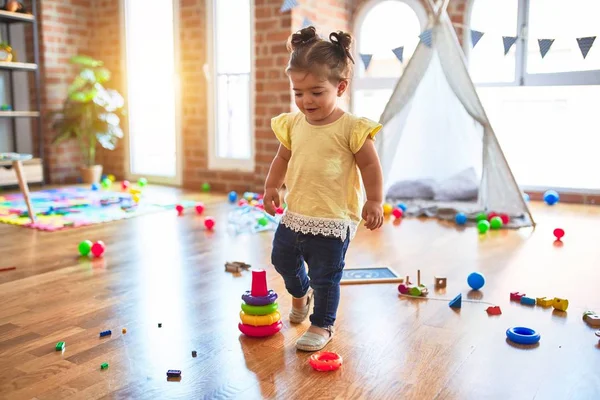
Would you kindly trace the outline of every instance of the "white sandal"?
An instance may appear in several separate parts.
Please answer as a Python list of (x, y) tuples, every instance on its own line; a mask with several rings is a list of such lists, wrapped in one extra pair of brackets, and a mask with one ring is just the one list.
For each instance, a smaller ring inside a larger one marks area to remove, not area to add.
[(307, 292), (307, 304), (301, 309), (297, 309), (293, 307), (292, 308), (289, 314), (289, 319), (291, 323), (297, 324), (301, 323), (305, 320), (309, 313), (314, 297), (313, 289), (309, 288)]
[(296, 343), (297, 350), (310, 351), (318, 351), (325, 347), (332, 339), (334, 335), (334, 328), (331, 326), (327, 328), (323, 328), (329, 332), (329, 336), (325, 337), (319, 334), (307, 331), (302, 337), (300, 337)]

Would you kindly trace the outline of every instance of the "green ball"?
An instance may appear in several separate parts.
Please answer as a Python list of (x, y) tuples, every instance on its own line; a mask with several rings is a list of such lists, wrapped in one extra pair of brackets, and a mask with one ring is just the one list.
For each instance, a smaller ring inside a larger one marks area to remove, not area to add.
[(138, 184), (140, 187), (144, 187), (146, 186), (148, 182), (147, 183), (147, 179), (142, 177), (138, 180)]
[(78, 246), (79, 253), (83, 256), (87, 256), (90, 252), (93, 244), (90, 240), (85, 240), (81, 242), (80, 242)]
[(105, 188), (110, 188), (112, 184), (112, 181), (110, 179), (106, 178), (102, 180), (101, 185)]
[(202, 185), (202, 189), (205, 193), (206, 192), (210, 191), (211, 187), (212, 186), (208, 183), (206, 182)]
[(500, 229), (503, 225), (503, 223), (501, 217), (495, 216), (490, 221), (491, 230), (492, 229)]
[(487, 220), (487, 215), (484, 213), (479, 213), (476, 217), (476, 222), (482, 221), (483, 220)]
[(266, 217), (262, 217), (258, 219), (258, 221), (259, 225), (263, 226), (263, 227), (267, 225), (268, 223), (268, 219)]
[(477, 223), (477, 228), (481, 234), (485, 233), (489, 230), (490, 226), (490, 223), (486, 220), (482, 220)]

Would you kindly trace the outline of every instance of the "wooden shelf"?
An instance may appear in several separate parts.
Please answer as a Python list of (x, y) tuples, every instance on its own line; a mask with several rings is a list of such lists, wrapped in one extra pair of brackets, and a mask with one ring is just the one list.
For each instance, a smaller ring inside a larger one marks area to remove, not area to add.
[(36, 111), (0, 111), (0, 118), (15, 118), (19, 117), (30, 118), (36, 118), (40, 116), (40, 113)]
[(34, 71), (38, 68), (37, 64), (32, 63), (10, 62), (6, 62), (0, 61), (0, 69), (15, 70), (30, 71)]
[(4, 10), (0, 10), (0, 22), (10, 23), (13, 22), (32, 22), (36, 19), (33, 15), (29, 14), (19, 13), (6, 11)]

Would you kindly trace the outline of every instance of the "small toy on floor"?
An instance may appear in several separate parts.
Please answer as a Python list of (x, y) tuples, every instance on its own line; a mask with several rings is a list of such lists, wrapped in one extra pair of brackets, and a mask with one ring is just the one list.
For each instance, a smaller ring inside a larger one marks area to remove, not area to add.
[(593, 311), (585, 311), (583, 315), (583, 320), (590, 326), (596, 328), (600, 327), (600, 315), (597, 314)]
[(225, 271), (228, 272), (240, 272), (245, 269), (246, 270), (250, 269), (252, 265), (243, 262), (235, 261), (233, 262), (226, 262), (225, 265)]
[(426, 286), (421, 284), (420, 273), (420, 269), (417, 272), (417, 286), (413, 285), (410, 281), (410, 278), (407, 274), (405, 282), (398, 286), (398, 290), (401, 294), (408, 295), (416, 297), (427, 296), (428, 290)]
[(309, 358), (309, 362), (313, 369), (317, 371), (334, 371), (338, 369), (342, 366), (343, 362), (343, 358), (336, 353), (332, 352), (319, 352), (314, 354)]
[(282, 327), (281, 317), (279, 311), (277, 310), (278, 306), (276, 302), (277, 294), (272, 290), (267, 290), (266, 271), (262, 270), (252, 270), (252, 287), (251, 291), (246, 291), (242, 296), (243, 304), (240, 313), (240, 317), (241, 321), (238, 325), (239, 330), (245, 335), (253, 337), (264, 337), (273, 335), (280, 331)]

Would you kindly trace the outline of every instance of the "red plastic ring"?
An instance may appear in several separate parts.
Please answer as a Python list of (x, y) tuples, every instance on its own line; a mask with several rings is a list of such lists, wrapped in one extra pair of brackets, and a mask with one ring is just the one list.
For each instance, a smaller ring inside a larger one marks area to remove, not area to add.
[(263, 337), (273, 335), (278, 332), (282, 329), (282, 324), (281, 320), (273, 324), (264, 326), (255, 326), (239, 323), (238, 326), (239, 330), (244, 334), (248, 336), (255, 337)]
[(336, 370), (340, 368), (343, 362), (342, 357), (336, 353), (330, 352), (319, 352), (312, 355), (309, 360), (310, 365), (317, 371), (332, 371)]

